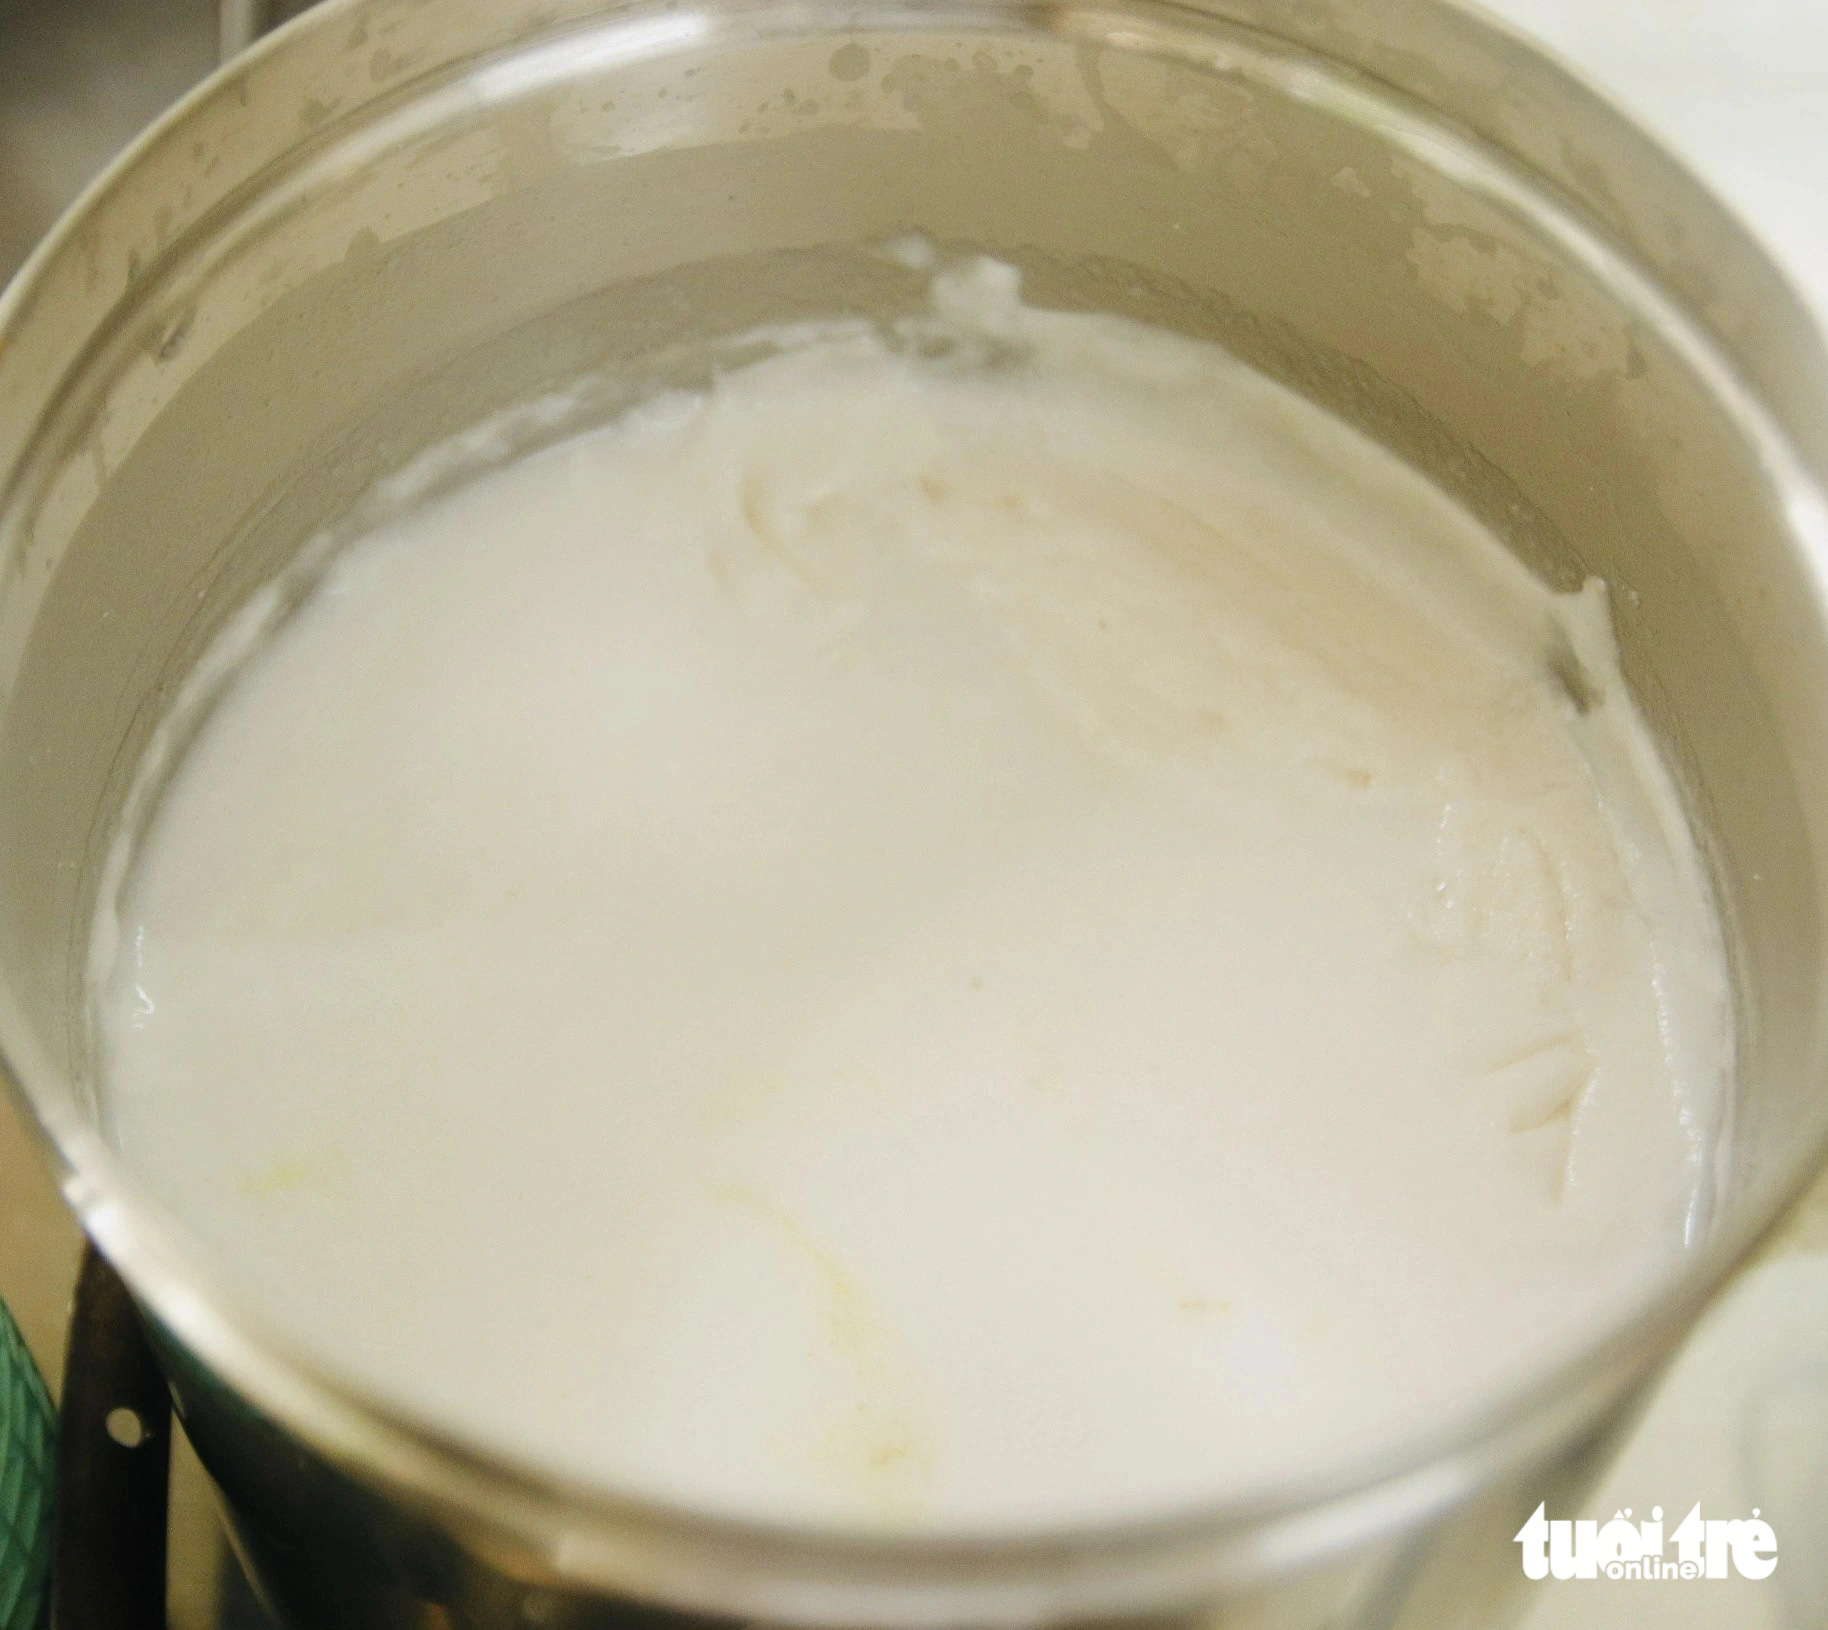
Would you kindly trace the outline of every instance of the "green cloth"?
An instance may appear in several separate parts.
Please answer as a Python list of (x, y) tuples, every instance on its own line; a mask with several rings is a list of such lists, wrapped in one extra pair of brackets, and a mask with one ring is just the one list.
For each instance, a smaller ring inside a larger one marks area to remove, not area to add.
[(46, 1388), (4, 1303), (0, 1303), (0, 1630), (36, 1630), (43, 1621), (50, 1556), (54, 1465), (55, 1414)]

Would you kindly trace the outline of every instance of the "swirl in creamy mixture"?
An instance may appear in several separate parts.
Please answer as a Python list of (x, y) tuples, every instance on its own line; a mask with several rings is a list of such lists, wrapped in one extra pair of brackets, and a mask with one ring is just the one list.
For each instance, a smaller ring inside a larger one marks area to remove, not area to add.
[(122, 1152), (264, 1317), (330, 1367), (479, 1441), (593, 1481), (750, 1514), (910, 1526), (1019, 1524), (1153, 1509), (1311, 1470), (1440, 1420), (1548, 1362), (1676, 1262), (1706, 1191), (1732, 1041), (1720, 931), (1683, 812), (1619, 674), (1601, 585), (1557, 596), (1442, 494), (1371, 442), (1213, 348), (1116, 319), (1026, 308), (1007, 269), (984, 263), (941, 275), (933, 313), (886, 332), (844, 321), (781, 333), (772, 353), (434, 499), (343, 550), (302, 608), (250, 654), (172, 775), (117, 901), (120, 944), (97, 989), (108, 1105)]

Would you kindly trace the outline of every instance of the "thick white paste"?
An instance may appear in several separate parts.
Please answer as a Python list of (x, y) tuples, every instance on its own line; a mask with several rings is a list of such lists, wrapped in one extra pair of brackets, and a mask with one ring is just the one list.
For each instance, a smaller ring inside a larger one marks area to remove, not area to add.
[(1617, 671), (1601, 587), (1558, 598), (1432, 487), (1370, 442), (1210, 347), (1117, 320), (1024, 308), (1008, 270), (985, 262), (939, 278), (934, 314), (887, 335), (847, 322), (777, 334), (774, 354), (474, 481), (349, 546), (302, 609), (250, 658), (178, 766), (117, 902), (105, 901), (98, 1011), (108, 1105), (121, 1151), (262, 1313), (331, 1367), (481, 1442), (604, 1484), (772, 1518), (980, 1528), (1138, 1512), (1300, 1473), (1432, 1424), (1538, 1367), (1676, 1262), (1704, 1199), (1732, 1040), (1720, 937), (1688, 827)]

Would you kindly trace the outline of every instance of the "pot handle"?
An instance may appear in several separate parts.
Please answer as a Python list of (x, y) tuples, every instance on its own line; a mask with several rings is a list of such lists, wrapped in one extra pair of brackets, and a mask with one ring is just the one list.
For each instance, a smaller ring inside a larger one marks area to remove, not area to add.
[(86, 1249), (75, 1297), (61, 1403), (52, 1568), (52, 1630), (165, 1630), (171, 1402), (132, 1299), (115, 1271), (92, 1245)]

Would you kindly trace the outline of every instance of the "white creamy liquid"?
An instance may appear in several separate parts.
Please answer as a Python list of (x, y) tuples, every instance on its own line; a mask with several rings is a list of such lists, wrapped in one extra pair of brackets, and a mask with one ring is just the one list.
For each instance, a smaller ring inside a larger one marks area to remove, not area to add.
[(1146, 1511), (1312, 1470), (1444, 1420), (1542, 1365), (1676, 1264), (1705, 1198), (1732, 1039), (1720, 937), (1689, 829), (1617, 671), (1602, 590), (1553, 595), (1459, 509), (1389, 454), (1214, 349), (1118, 320), (1026, 309), (1007, 270), (985, 262), (939, 279), (934, 314), (888, 335), (848, 322), (784, 332), (763, 359), (478, 479), (359, 540), (239, 674), (180, 763), (97, 939), (105, 1091), (119, 1148), (262, 1316), (332, 1369), (472, 1440), (601, 1484), (769, 1518), (980, 1529)]

